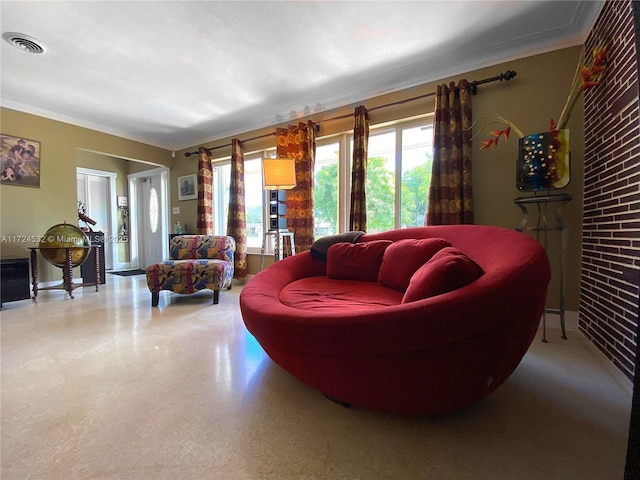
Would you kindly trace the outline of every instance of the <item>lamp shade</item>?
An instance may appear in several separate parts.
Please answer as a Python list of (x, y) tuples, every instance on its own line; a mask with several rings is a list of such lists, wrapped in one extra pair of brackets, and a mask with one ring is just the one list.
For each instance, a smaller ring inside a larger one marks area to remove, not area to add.
[(272, 190), (289, 189), (296, 187), (295, 159), (291, 158), (280, 158), (276, 159), (272, 158), (263, 158), (262, 163), (264, 185), (264, 189)]

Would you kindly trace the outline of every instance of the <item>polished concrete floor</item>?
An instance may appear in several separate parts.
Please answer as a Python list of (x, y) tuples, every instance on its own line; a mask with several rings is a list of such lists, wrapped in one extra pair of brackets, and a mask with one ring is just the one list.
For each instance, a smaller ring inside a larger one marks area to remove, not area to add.
[(152, 308), (143, 276), (117, 277), (111, 274), (99, 293), (90, 288), (76, 290), (73, 300), (60, 291), (41, 292), (36, 303), (25, 301), (6, 303), (1, 313), (1, 479), (6, 480), (41, 479), (242, 479), (527, 480), (619, 480), (623, 476), (631, 398), (629, 386), (612, 376), (575, 330), (565, 342), (556, 330), (549, 330), (547, 345), (537, 339), (514, 375), (494, 393), (463, 412), (432, 418), (406, 418), (338, 406), (290, 376), (270, 360), (244, 328), (238, 306), (239, 287), (220, 294), (220, 305), (211, 305), (211, 291), (185, 297), (162, 292), (159, 308)]

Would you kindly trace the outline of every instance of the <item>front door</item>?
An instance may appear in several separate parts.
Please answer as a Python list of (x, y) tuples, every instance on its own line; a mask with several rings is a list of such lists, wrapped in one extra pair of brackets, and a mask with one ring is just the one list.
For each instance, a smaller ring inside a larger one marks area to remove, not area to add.
[(150, 176), (140, 178), (138, 183), (140, 186), (138, 198), (138, 223), (139, 267), (144, 269), (149, 265), (162, 261), (167, 256), (163, 249), (163, 207), (162, 181), (161, 172)]

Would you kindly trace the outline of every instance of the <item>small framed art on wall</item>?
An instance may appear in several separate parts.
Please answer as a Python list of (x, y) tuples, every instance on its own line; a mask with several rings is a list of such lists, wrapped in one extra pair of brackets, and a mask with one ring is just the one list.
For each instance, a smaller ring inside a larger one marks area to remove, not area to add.
[(178, 177), (178, 201), (197, 199), (197, 174), (192, 174)]

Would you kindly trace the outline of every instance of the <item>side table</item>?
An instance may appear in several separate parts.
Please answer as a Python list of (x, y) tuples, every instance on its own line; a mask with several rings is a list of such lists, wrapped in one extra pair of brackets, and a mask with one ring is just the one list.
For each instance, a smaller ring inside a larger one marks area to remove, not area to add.
[[(547, 194), (522, 197), (517, 197), (514, 201), (520, 208), (522, 212), (522, 218), (520, 223), (516, 228), (517, 231), (535, 231), (536, 235), (536, 239), (540, 242), (540, 234), (543, 234), (542, 244), (545, 250), (547, 250), (548, 244), (548, 232), (561, 232), (561, 238), (560, 293), (560, 309), (545, 309), (543, 315), (543, 342), (547, 343), (546, 334), (546, 313), (560, 314), (561, 336), (562, 339), (567, 339), (565, 321), (565, 286), (566, 264), (566, 256), (568, 245), (569, 228), (565, 224), (562, 217), (563, 207), (573, 199), (569, 194)], [(535, 226), (527, 227), (529, 214), (527, 207), (534, 204), (537, 208), (537, 221)], [(550, 204), (556, 205), (555, 218), (555, 225), (550, 225), (547, 218), (548, 208)]]
[[(262, 271), (264, 266), (264, 256), (266, 245), (266, 240), (268, 236), (273, 236), (275, 241), (274, 244), (274, 261), (282, 260), (284, 258), (295, 255), (295, 247), (294, 234), (286, 229), (282, 229), (278, 230), (270, 230), (264, 233), (261, 251), (261, 264), (260, 271)], [(285, 238), (288, 238), (288, 245), (285, 245)]]
[[(35, 301), (39, 290), (65, 290), (73, 300), (73, 290), (80, 287), (91, 286), (95, 286), (95, 290), (98, 291), (100, 282), (100, 256), (97, 251), (101, 245), (92, 245), (81, 247), (76, 246), (72, 247), (30, 247), (31, 253), (30, 258), (31, 264), (33, 300)], [(63, 275), (63, 280), (61, 284), (47, 287), (39, 287), (38, 282), (37, 251), (47, 249), (47, 248), (56, 249), (64, 248), (65, 252), (65, 261), (62, 267)], [(72, 251), (79, 249), (91, 249), (93, 253), (95, 272), (95, 277), (93, 282), (73, 283), (73, 276)]]

